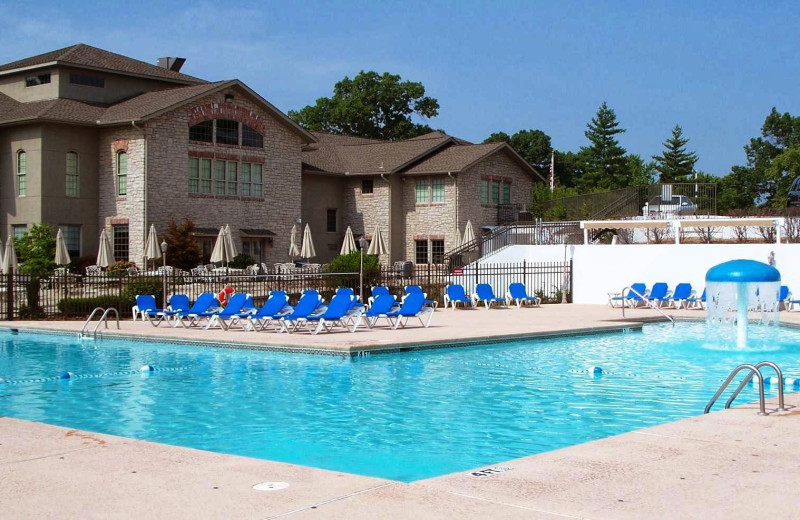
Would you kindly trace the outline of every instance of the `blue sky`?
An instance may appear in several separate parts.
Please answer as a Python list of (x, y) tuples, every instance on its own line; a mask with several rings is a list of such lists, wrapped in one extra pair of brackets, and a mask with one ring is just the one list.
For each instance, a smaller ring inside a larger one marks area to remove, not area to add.
[(680, 124), (700, 158), (698, 168), (709, 173), (726, 174), (732, 165), (745, 163), (742, 147), (757, 134), (771, 107), (800, 116), (797, 51), (800, 47), (800, 3), (788, 1), (764, 2), (516, 1), (492, 2), (457, 1), (239, 2), (199, 1), (187, 6), (141, 0), (136, 2), (0, 2), (0, 63), (82, 42), (150, 62), (164, 55), (187, 57), (183, 72), (211, 80), (240, 78), (283, 111), (300, 108), (330, 94), (335, 81), (364, 69), (400, 74), (403, 78), (421, 82), (440, 103), (440, 115), (428, 123), (467, 140), (480, 141), (493, 132), (537, 128), (551, 135), (555, 149), (575, 151), (586, 143), (585, 125), (606, 100), (627, 132), (619, 137), (624, 148), (646, 158), (659, 153), (674, 124)]

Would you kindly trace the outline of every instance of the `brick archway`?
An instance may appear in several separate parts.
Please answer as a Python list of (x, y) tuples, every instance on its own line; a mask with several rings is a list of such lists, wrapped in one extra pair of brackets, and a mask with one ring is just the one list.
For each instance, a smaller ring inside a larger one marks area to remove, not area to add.
[(243, 123), (264, 135), (264, 117), (260, 114), (243, 107), (229, 103), (209, 103), (209, 104), (197, 106), (189, 110), (189, 114), (188, 125), (191, 127), (201, 122), (213, 119), (228, 119), (237, 121)]

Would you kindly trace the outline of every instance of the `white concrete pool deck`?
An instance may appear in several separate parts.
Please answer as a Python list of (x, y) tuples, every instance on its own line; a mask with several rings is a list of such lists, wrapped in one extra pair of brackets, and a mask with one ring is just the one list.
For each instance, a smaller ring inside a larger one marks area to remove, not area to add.
[[(478, 478), (467, 471), (408, 484), (269, 461), (232, 456), (73, 430), (8, 418), (0, 418), (0, 518), (222, 518), (429, 519), (446, 518), (551, 519), (564, 518), (613, 519), (664, 518), (794, 518), (798, 503), (794, 493), (800, 482), (800, 394), (786, 394), (790, 411), (759, 417), (753, 404), (637, 431), (568, 448), (496, 464), (510, 469)], [(630, 326), (630, 322), (620, 320), (620, 311), (600, 306), (569, 305), (517, 310), (436, 311), (433, 329), (381, 330), (324, 336), (259, 334), (155, 328), (145, 323), (123, 322), (122, 332), (158, 336), (173, 335), (216, 341), (255, 336), (265, 344), (279, 336), (284, 344), (316, 348), (318, 344), (348, 351), (355, 335), (358, 342), (383, 348), (386, 338), (411, 343), (494, 337), (499, 330), (505, 335), (549, 334), (569, 329), (595, 329), (607, 326)], [(75, 330), (81, 323), (13, 323), (14, 328), (30, 326)], [(279, 491), (254, 491), (251, 486), (264, 481), (288, 482), (291, 486)], [(628, 317), (644, 319), (654, 316), (654, 311), (633, 310)], [(781, 313), (783, 322), (800, 323), (800, 313)], [(683, 311), (674, 314), (703, 317), (702, 311)]]

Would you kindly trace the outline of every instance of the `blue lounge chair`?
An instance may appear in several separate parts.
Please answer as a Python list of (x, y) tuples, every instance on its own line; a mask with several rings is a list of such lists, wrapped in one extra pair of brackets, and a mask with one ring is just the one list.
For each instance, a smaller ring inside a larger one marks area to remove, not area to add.
[[(315, 314), (310, 315), (304, 318), (298, 318), (295, 324), (294, 330), (304, 327), (316, 336), (323, 329), (330, 332), (336, 324), (348, 330), (348, 316), (352, 309), (352, 304), (354, 300), (355, 296), (345, 293), (339, 293), (334, 296), (323, 313)], [(349, 331), (354, 333), (358, 323)]]
[(427, 299), (427, 293), (424, 292), (421, 286), (417, 285), (410, 285), (405, 287), (405, 293), (403, 297), (403, 301), (409, 294), (418, 293), (423, 294), (424, 300), (424, 305), (430, 306), (434, 308), (438, 307), (438, 302), (435, 300)]
[(475, 306), (474, 300), (466, 296), (465, 290), (463, 286), (455, 284), (446, 285), (446, 289), (444, 298), (445, 308), (451, 304), (454, 310), (457, 304), (462, 303), (465, 307), (468, 303), (473, 309)]
[(688, 308), (688, 299), (693, 296), (691, 284), (687, 283), (679, 283), (676, 287), (669, 300), (668, 305), (671, 305), (673, 308), (678, 309), (682, 306)]
[(399, 310), (387, 313), (388, 320), (394, 319), (393, 328), (396, 329), (401, 326), (405, 327), (409, 318), (418, 318), (420, 322), (425, 328), (429, 327), (434, 311), (433, 307), (426, 306), (424, 302), (425, 298), (421, 293), (413, 293), (408, 295), (402, 304)]
[(248, 321), (247, 325), (242, 326), (245, 330), (260, 331), (265, 329), (272, 321), (290, 313), (292, 308), (288, 306), (288, 297), (285, 292), (276, 290), (269, 293), (268, 298), (264, 305), (257, 309), (255, 313), (242, 313), (233, 318), (231, 322), (231, 326), (237, 323)]
[(249, 297), (251, 307), (252, 305), (252, 300), (251, 296), (245, 293), (234, 293), (231, 297), (226, 306), (220, 311), (215, 313), (209, 318), (205, 328), (207, 330), (218, 324), (222, 329), (227, 330), (232, 320), (242, 314)]
[(306, 290), (303, 294), (291, 313), (280, 317), (280, 325), (276, 330), (279, 332), (293, 332), (297, 324), (298, 320), (306, 318), (315, 313), (322, 304), (322, 300), (319, 294), (316, 290)]
[(190, 301), (188, 295), (184, 294), (174, 294), (170, 296), (168, 310), (174, 313), (182, 311), (187, 311), (191, 306)]
[(136, 295), (135, 298), (137, 311), (141, 314), (142, 318), (155, 327), (159, 326), (161, 322), (165, 320), (169, 311), (157, 307), (156, 300), (153, 295)]
[(706, 306), (706, 290), (704, 287), (702, 294), (699, 298), (696, 296), (692, 296), (686, 299), (686, 309), (704, 309)]
[(363, 315), (369, 328), (373, 328), (377, 322), (378, 319), (383, 318), (387, 319), (391, 326), (391, 320), (389, 320), (388, 314), (393, 311), (397, 310), (398, 304), (394, 296), (389, 294), (386, 294), (377, 296), (367, 311)]
[(509, 289), (506, 295), (507, 305), (513, 302), (519, 309), (523, 304), (530, 303), (538, 307), (540, 306), (540, 298), (536, 296), (528, 296), (526, 290), (525, 285), (521, 283), (513, 283), (509, 285)]
[(188, 311), (177, 311), (174, 316), (173, 327), (177, 327), (179, 324), (187, 328), (199, 324), (200, 320), (204, 318), (208, 319), (215, 314), (215, 311), (218, 307), (218, 302), (215, 295), (211, 293), (202, 293)]
[(389, 295), (391, 294), (388, 287), (384, 286), (373, 286), (371, 289), (371, 296), (367, 300), (368, 305), (371, 306), (373, 302), (378, 296), (383, 295)]
[(668, 284), (663, 282), (659, 282), (654, 284), (647, 298), (650, 302), (659, 307), (663, 304), (669, 301), (671, 294), (669, 290)]
[(494, 304), (500, 304), (507, 305), (507, 302), (505, 298), (500, 298), (495, 296), (491, 285), (483, 283), (475, 285), (475, 291), (473, 294), (473, 299), (476, 303), (476, 305), (481, 302), (485, 304), (487, 310)]
[(346, 288), (337, 288), (335, 295), (342, 295), (349, 296), (351, 301), (350, 308), (343, 319), (343, 322), (348, 325), (350, 324), (359, 316), (364, 312), (366, 306), (361, 302), (359, 298), (355, 293), (353, 289), (344, 287)]
[(617, 293), (609, 293), (609, 304), (613, 307), (618, 307), (625, 304), (631, 307), (637, 306), (644, 300), (639, 296), (647, 296), (647, 291), (645, 283), (633, 283), (625, 294)]
[(778, 295), (777, 310), (788, 310), (792, 299), (791, 291), (789, 289), (787, 285), (781, 285)]

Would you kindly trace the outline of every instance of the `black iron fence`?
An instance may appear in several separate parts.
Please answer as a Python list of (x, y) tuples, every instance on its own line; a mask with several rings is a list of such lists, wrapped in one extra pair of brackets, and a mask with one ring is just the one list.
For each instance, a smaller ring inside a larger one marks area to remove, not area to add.
[(572, 263), (533, 263), (525, 261), (518, 263), (483, 265), (450, 270), (442, 265), (417, 265), (411, 273), (384, 267), (377, 271), (364, 273), (363, 278), (356, 273), (275, 274), (265, 275), (207, 275), (199, 277), (179, 274), (168, 274), (161, 276), (138, 275), (115, 278), (107, 276), (81, 276), (67, 273), (43, 277), (15, 274), (3, 275), (0, 281), (0, 320), (86, 317), (95, 307), (116, 307), (124, 317), (131, 310), (137, 294), (153, 294), (161, 306), (165, 288), (167, 294), (187, 294), (192, 301), (205, 292), (217, 294), (229, 287), (238, 292), (252, 294), (256, 305), (263, 303), (271, 290), (282, 290), (288, 293), (291, 301), (296, 301), (304, 289), (317, 289), (328, 300), (338, 287), (350, 287), (359, 295), (363, 283), (363, 299), (371, 295), (370, 287), (380, 285), (388, 286), (392, 294), (402, 294), (406, 285), (420, 285), (430, 298), (442, 302), (446, 284), (462, 284), (470, 294), (477, 283), (490, 283), (498, 296), (504, 296), (510, 283), (524, 282), (530, 293), (537, 293), (545, 302), (560, 303), (565, 292), (567, 302), (571, 296)]

